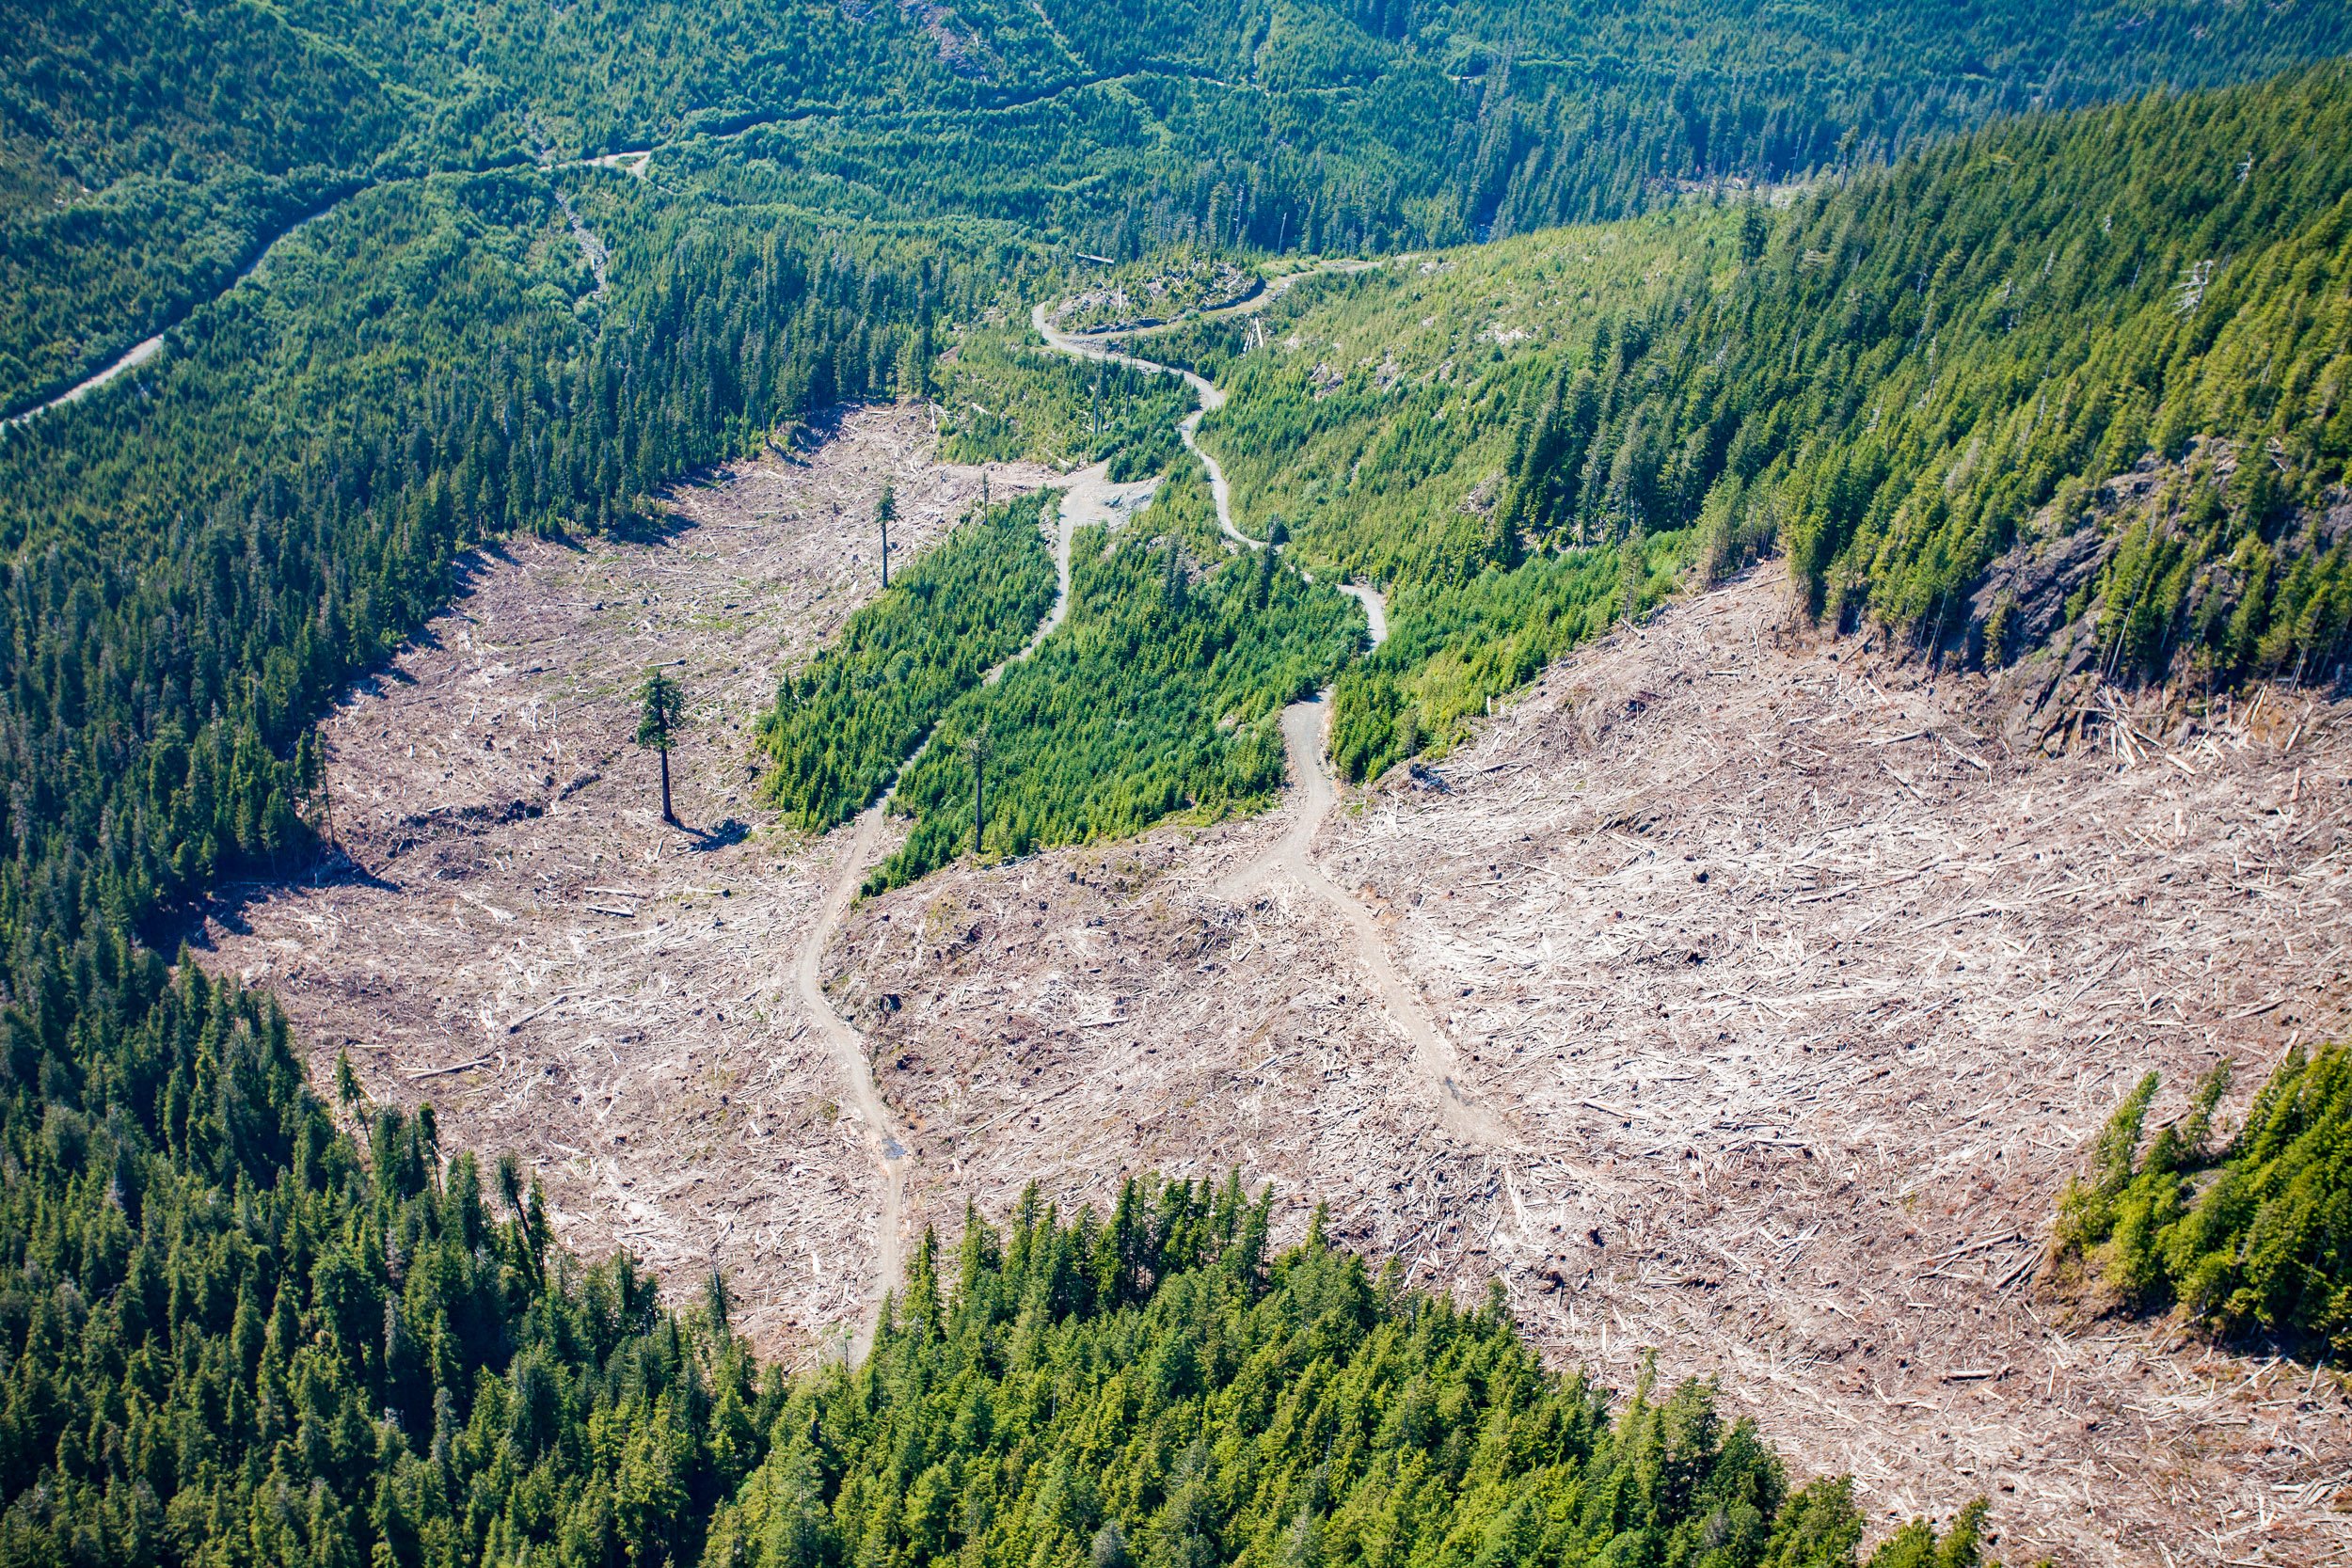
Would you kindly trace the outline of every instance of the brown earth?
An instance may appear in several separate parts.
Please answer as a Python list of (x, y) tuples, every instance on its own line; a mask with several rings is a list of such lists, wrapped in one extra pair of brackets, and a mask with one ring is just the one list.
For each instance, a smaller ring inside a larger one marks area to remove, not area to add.
[[(876, 587), (873, 505), (886, 478), (898, 487), (892, 553), (901, 563), (936, 540), (978, 494), (981, 470), (933, 464), (929, 415), (912, 408), (858, 410), (806, 458), (738, 465), (667, 498), (673, 529), (657, 543), (519, 544), (472, 562), (467, 591), (384, 675), (358, 691), (326, 724), (334, 836), (351, 862), (312, 884), (247, 887), (207, 924), (208, 963), (273, 988), (298, 1025), (321, 1085), (346, 1047), (371, 1096), (436, 1104), (447, 1148), (516, 1152), (542, 1176), (563, 1238), (590, 1258), (625, 1245), (685, 1294), (723, 1263), (750, 1331), (773, 1353), (802, 1354), (857, 1314), (872, 1291), (873, 1217), (864, 1141), (790, 982), (790, 953), (830, 869), (833, 847), (781, 829), (755, 797), (751, 731), (782, 670), (805, 658)], [(691, 703), (672, 763), (680, 832), (660, 823), (655, 757), (633, 745), (636, 684), (650, 665), (669, 664)], [(1039, 485), (1042, 469), (992, 469), (994, 496)]]
[[(2246, 1094), (2289, 1042), (2342, 1032), (2352, 733), (2342, 709), (2276, 693), (2192, 720), (2091, 714), (2064, 755), (2008, 750), (1986, 686), (1784, 633), (1778, 583), (1766, 576), (1691, 600), (1564, 663), (1428, 777), (1356, 794), (1302, 840), (1279, 816), (948, 871), (850, 910), (825, 969), (910, 1144), (908, 1217), (952, 1230), (967, 1198), (1000, 1215), (1030, 1179), (1061, 1202), (1104, 1201), (1125, 1172), (1244, 1176), (1279, 1185), (1291, 1235), (1321, 1200), (1338, 1235), (1464, 1294), (1499, 1284), (1540, 1343), (1627, 1387), (1652, 1353), (1662, 1376), (1720, 1375), (1727, 1402), (1808, 1465), (1851, 1471), (1873, 1515), (1944, 1514), (1982, 1492), (2010, 1561), (2303, 1562), (2344, 1551), (2352, 1426), (2332, 1374), (2203, 1349), (2169, 1324), (2092, 1319), (2039, 1275), (2052, 1205), (2104, 1118), (2141, 1070), (2165, 1073), (2158, 1119), (2223, 1055)], [(452, 1148), (517, 1148), (541, 1168), (568, 1242), (591, 1255), (626, 1243), (686, 1293), (723, 1265), (764, 1349), (798, 1356), (853, 1322), (872, 1278), (879, 1180), (837, 1070), (792, 990), (791, 962), (849, 829), (816, 846), (776, 830), (750, 798), (745, 728), (773, 685), (866, 591), (871, 494), (895, 472), (916, 545), (966, 502), (977, 474), (930, 467), (919, 415), (861, 414), (804, 468), (763, 463), (676, 498), (691, 526), (658, 546), (526, 547), (483, 566), (461, 607), (331, 725), (337, 830), (371, 879), (258, 891), (216, 928), (215, 961), (274, 986), (325, 1062), (347, 1039), (372, 1092), (439, 1105)], [(649, 759), (629, 746), (628, 685), (658, 657), (684, 657), (698, 728), (680, 749), (680, 813), (702, 838), (659, 828)], [(1387, 944), (1378, 974), (1359, 960), (1359, 929), (1288, 859), (1297, 842), (1310, 868), (1356, 897)]]
[(1523, 1324), (1551, 1352), (1629, 1387), (1653, 1352), (1661, 1376), (1718, 1375), (1729, 1403), (1810, 1465), (1851, 1471), (1873, 1515), (1946, 1514), (1978, 1493), (1992, 1497), (2001, 1556), (2078, 1562), (2308, 1561), (2344, 1549), (2352, 1522), (2331, 1509), (2352, 1468), (2344, 1394), (2332, 1373), (2204, 1349), (2167, 1324), (2092, 1320), (2039, 1279), (2054, 1202), (2107, 1114), (2141, 1071), (2163, 1071), (2160, 1121), (2215, 1060), (2233, 1060), (2243, 1099), (2290, 1041), (2342, 1032), (2352, 733), (2341, 709), (2277, 695), (2185, 725), (2159, 745), (2107, 722), (2064, 757), (2010, 756), (1991, 735), (1985, 687), (1783, 634), (1778, 582), (1762, 578), (1687, 603), (1564, 664), (1428, 778), (1364, 795), (1311, 841), (1316, 864), (1373, 910), (1399, 969), (1453, 1043), (1461, 1096), (1509, 1129), (1503, 1148), (1459, 1128), (1329, 911), (1279, 869), (1238, 905), (1218, 893), (1275, 851), (1279, 821), (1240, 823), (943, 874), (855, 911), (836, 949), (834, 999), (874, 1043), (880, 1084), (916, 1146), (915, 1211), (950, 1228), (967, 1196), (1000, 1213), (1031, 1178), (1059, 1201), (1103, 1204), (1123, 1171), (1213, 1175), (1234, 1164), (1302, 1206), (1326, 1201), (1337, 1234), (1466, 1295), (1501, 1281)]

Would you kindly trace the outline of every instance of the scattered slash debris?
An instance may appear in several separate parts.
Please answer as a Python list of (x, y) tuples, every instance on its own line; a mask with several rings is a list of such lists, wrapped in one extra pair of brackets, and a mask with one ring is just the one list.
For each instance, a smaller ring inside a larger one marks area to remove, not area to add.
[[(1547, 1351), (1625, 1388), (1653, 1351), (1662, 1375), (1719, 1374), (1730, 1403), (1809, 1463), (1852, 1472), (1874, 1516), (1943, 1513), (1982, 1492), (2009, 1560), (2312, 1561), (2345, 1548), (2352, 1425), (2333, 1374), (2207, 1349), (2170, 1324), (2087, 1320), (2041, 1277), (2051, 1206), (2113, 1103), (2150, 1067), (2167, 1077), (2159, 1121), (2207, 1065), (2230, 1056), (2244, 1097), (2285, 1047), (2344, 1028), (2352, 732), (2343, 709), (2285, 690), (2211, 709), (2086, 699), (2058, 756), (2010, 746), (1984, 685), (1788, 631), (1778, 580), (1763, 575), (1684, 603), (1561, 664), (1435, 770), (1407, 768), (1341, 806), (1311, 847), (1328, 879), (1362, 902), (1454, 1053), (1463, 1093), (1502, 1112), (1518, 1143), (1476, 1148), (1449, 1133), (1330, 907), (1278, 874), (1230, 900), (1216, 892), (1282, 839), (1280, 815), (946, 872), (852, 909), (830, 955), (831, 995), (873, 1045), (876, 1082), (916, 1147), (911, 1217), (952, 1232), (967, 1198), (1000, 1215), (1033, 1177), (1059, 1202), (1102, 1201), (1136, 1169), (1278, 1182), (1290, 1237), (1320, 1199), (1337, 1235), (1469, 1298), (1495, 1280)], [(673, 498), (684, 529), (655, 545), (529, 546), (480, 565), (468, 597), (326, 727), (343, 868), (325, 884), (262, 888), (210, 924), (211, 962), (273, 986), (322, 1057), (348, 1045), (371, 1092), (437, 1103), (451, 1147), (519, 1150), (545, 1173), (567, 1239), (587, 1252), (626, 1243), (684, 1294), (723, 1265), (764, 1348), (806, 1356), (854, 1316), (872, 1280), (874, 1181), (833, 1066), (793, 997), (788, 965), (837, 847), (777, 832), (755, 800), (747, 728), (775, 682), (871, 590), (871, 499), (892, 477), (907, 539), (927, 540), (971, 498), (977, 473), (931, 467), (920, 414), (866, 410), (793, 460), (746, 466)], [(644, 664), (673, 657), (697, 700), (678, 799), (700, 838), (660, 829), (628, 734), (627, 690)]]
[[(715, 1263), (728, 1270), (748, 1329), (770, 1353), (806, 1356), (865, 1304), (874, 1252), (869, 1166), (829, 1057), (799, 1009), (788, 970), (834, 848), (777, 829), (757, 798), (752, 727), (783, 669), (806, 657), (875, 588), (874, 503), (885, 479), (898, 491), (894, 556), (925, 548), (978, 496), (981, 470), (933, 465), (928, 415), (906, 408), (853, 410), (798, 459), (739, 465), (669, 496), (672, 528), (651, 543), (521, 544), (474, 563), (464, 597), (324, 725), (339, 857), (320, 880), (255, 888), (208, 924), (209, 965), (271, 987), (295, 1020), (322, 1084), (344, 1047), (372, 1095), (436, 1102), (448, 1148), (517, 1152), (541, 1174), (564, 1239), (589, 1257), (624, 1244), (689, 1296)], [(673, 663), (692, 705), (674, 759), (681, 832), (660, 823), (650, 759), (631, 744), (634, 685), (651, 663)], [(1042, 469), (992, 469), (994, 498), (1037, 486)]]
[(966, 1196), (999, 1213), (1034, 1175), (1057, 1200), (1103, 1202), (1127, 1170), (1214, 1175), (1232, 1163), (1288, 1196), (1290, 1235), (1325, 1200), (1335, 1233), (1469, 1299), (1500, 1278), (1522, 1322), (1554, 1355), (1628, 1388), (1653, 1349), (1662, 1375), (1710, 1374), (1790, 1452), (1856, 1475), (1865, 1505), (1882, 1520), (1991, 1497), (2006, 1560), (2138, 1561), (2312, 1560), (2345, 1543), (2352, 1422), (2334, 1375), (2210, 1351), (2168, 1323), (2086, 1321), (2039, 1277), (2054, 1202), (2116, 1101), (2150, 1067), (2166, 1075), (2157, 1120), (2221, 1054), (2240, 1063), (2238, 1106), (2289, 1042), (2344, 1031), (2352, 881), (2352, 714), (2285, 691), (2164, 723), (2117, 700), (2063, 756), (2006, 751), (1979, 677), (1953, 677), (1788, 631), (1779, 580), (1769, 574), (1689, 601), (1558, 666), (1442, 764), (1448, 794), (1402, 770), (1330, 819), (1313, 851), (1332, 880), (1365, 901), (1460, 1061), (1464, 1091), (1506, 1118), (1524, 1147), (1476, 1149), (1448, 1135), (1327, 908), (1279, 878), (1236, 906), (1215, 893), (1281, 833), (1279, 819), (1186, 828), (977, 871), (965, 863), (854, 911), (834, 953), (837, 998), (869, 1034), (881, 1085), (920, 1146), (925, 1216), (951, 1231)]

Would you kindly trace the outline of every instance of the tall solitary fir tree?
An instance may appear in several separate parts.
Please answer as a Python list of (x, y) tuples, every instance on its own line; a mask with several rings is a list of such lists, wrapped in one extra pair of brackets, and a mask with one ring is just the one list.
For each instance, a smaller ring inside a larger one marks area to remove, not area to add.
[(976, 861), (982, 857), (985, 822), (985, 774), (991, 748), (987, 727), (984, 721), (969, 742), (974, 785), (974, 813), (975, 818), (974, 853)]
[(668, 756), (674, 736), (683, 717), (685, 699), (681, 685), (656, 669), (648, 671), (639, 691), (640, 718), (635, 736), (635, 744), (656, 751), (660, 758), (661, 819), (675, 826), (676, 822), (673, 808)]

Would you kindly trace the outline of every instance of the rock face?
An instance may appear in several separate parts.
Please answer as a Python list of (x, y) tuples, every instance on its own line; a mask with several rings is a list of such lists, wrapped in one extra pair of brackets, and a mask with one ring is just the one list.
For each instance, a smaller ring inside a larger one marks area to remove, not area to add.
[(2064, 623), (2067, 599), (2090, 582), (2111, 553), (2111, 542), (2094, 523), (2085, 520), (2059, 535), (2013, 549), (1992, 564), (1968, 609), (1978, 652), (1982, 660), (1997, 667), (2009, 664), (2020, 648), (2043, 649), (2054, 644)]
[[(2121, 666), (2113, 609), (2099, 600), (2101, 576), (2124, 540), (2151, 533), (2185, 544), (2222, 515), (2239, 455), (2227, 445), (2201, 439), (2175, 464), (2149, 458), (2084, 497), (2061, 495), (2035, 515), (2020, 543), (1991, 563), (1968, 603), (1964, 623), (1943, 651), (1947, 659), (1994, 674), (1985, 707), (2008, 745), (2058, 751), (2088, 707), (2106, 706), (2106, 685), (2139, 678)], [(2233, 555), (2204, 558), (2187, 581), (2172, 630), (2230, 616), (2251, 588)], [(2314, 559), (2352, 531), (2352, 495), (2340, 485), (2316, 505), (2264, 524), (2265, 536)], [(2179, 721), (2182, 703), (2210, 687), (2203, 666), (2193, 657), (2176, 661), (2166, 677), (2176, 700), (2164, 724)]]

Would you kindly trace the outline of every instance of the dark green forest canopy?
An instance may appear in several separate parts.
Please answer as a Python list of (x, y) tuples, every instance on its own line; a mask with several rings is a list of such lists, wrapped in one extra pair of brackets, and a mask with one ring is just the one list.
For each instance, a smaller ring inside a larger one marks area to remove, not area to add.
[(0, 923), (11, 1003), (45, 1051), (62, 1051), (90, 997), (78, 976), (95, 947), (146, 934), (228, 870), (283, 868), (310, 843), (301, 814), (316, 775), (309, 727), (348, 680), (381, 660), (457, 587), (468, 553), (511, 531), (632, 526), (655, 488), (683, 471), (755, 450), (776, 425), (834, 403), (889, 394), (924, 372), (929, 321), (975, 309), (971, 287), (1020, 283), (1027, 251), (980, 230), (846, 230), (757, 202), (671, 202), (618, 172), (575, 170), (565, 188), (612, 248), (609, 289), (598, 290), (543, 176), (525, 170), (424, 180), (373, 190), (287, 243), (262, 276), (199, 312), (160, 362), (123, 389), (54, 412), (0, 440), (0, 615), (8, 722), (0, 734)]
[[(1068, 1568), (1445, 1564), (1453, 1568), (1647, 1562), (1834, 1568), (1854, 1564), (1863, 1525), (1844, 1480), (1798, 1488), (1751, 1427), (1721, 1418), (1710, 1387), (1693, 1382), (1661, 1397), (1647, 1381), (1621, 1404), (1581, 1377), (1546, 1371), (1496, 1299), (1473, 1313), (1409, 1291), (1323, 1243), (1319, 1220), (1301, 1247), (1271, 1253), (1267, 1200), (1251, 1203), (1235, 1180), (1222, 1186), (1129, 1180), (1111, 1214), (1064, 1223), (1027, 1194), (1002, 1234), (968, 1214), (950, 1282), (929, 1237), (866, 1364), (796, 1386), (773, 1429), (773, 1451), (712, 1524), (707, 1563), (733, 1568), (965, 1562)], [(1980, 1503), (1941, 1541), (1921, 1522), (1895, 1534), (1870, 1560), (1885, 1568), (1975, 1563)]]
[(0, 406), (22, 407), (183, 314), (298, 216), (366, 182), (694, 141), (830, 182), (850, 205), (1016, 219), (1084, 250), (1122, 255), (1175, 240), (1338, 250), (1452, 243), (1644, 210), (1688, 183), (1733, 176), (1771, 181), (1879, 160), (2005, 114), (2250, 78), (2342, 51), (2352, 30), (2341, 8), (2113, 4), (1779, 8), (1740, 0), (1636, 7), (1429, 0), (974, 1), (953, 8), (840, 7), (828, 0), (595, 0), (560, 10), (515, 0), (467, 8), (363, 6), (342, 0), (125, 9), (35, 0), (0, 71)]
[(682, 1318), (660, 1310), (654, 1280), (622, 1257), (587, 1270), (553, 1244), (537, 1186), (502, 1161), (485, 1190), (472, 1155), (441, 1150), (429, 1106), (413, 1117), (346, 1099), (359, 1139), (342, 1132), (307, 1087), (283, 1019), (269, 999), (117, 947), (99, 965), (72, 1050), (45, 1053), (20, 1009), (10, 1013), (0, 1132), (0, 1562), (103, 1568), (195, 1565), (448, 1568), (488, 1562), (692, 1564), (713, 1509), (761, 1459), (786, 1385), (726, 1330), (723, 1307)]
[(2056, 1231), (2058, 1257), (2091, 1272), (2104, 1294), (2129, 1311), (2160, 1312), (2176, 1307), (2210, 1333), (2249, 1341), (2266, 1339), (2320, 1355), (2352, 1353), (2352, 1052), (2334, 1044), (2308, 1053), (2298, 1045), (2260, 1088), (2236, 1135), (2215, 1147), (2213, 1121), (2230, 1080), (2226, 1067), (2209, 1075), (2192, 1094), (2188, 1110), (2142, 1147), (2145, 1118), (2158, 1084), (2152, 1072), (2127, 1097), (2099, 1138), (2090, 1176), (2069, 1184)]
[[(1321, 1245), (1270, 1255), (1271, 1195), (1129, 1182), (1113, 1214), (1062, 1224), (1025, 1203), (1006, 1246), (974, 1221), (949, 1300), (928, 1242), (866, 1365), (794, 1380), (754, 1365), (715, 1279), (698, 1311), (671, 1313), (626, 1256), (585, 1271), (551, 1242), (540, 1193), (509, 1160), (485, 1180), (469, 1153), (444, 1159), (432, 1116), (368, 1106), (342, 1066), (344, 1132), (307, 1088), (282, 1017), (266, 998), (118, 946), (84, 980), (119, 1006), (87, 1009), (70, 1051), (45, 1053), (19, 1013), (9, 1018), (0, 1146), (0, 1562), (103, 1568), (457, 1568), (527, 1561), (568, 1567), (930, 1562), (963, 1540), (1008, 1562), (1044, 1544), (1074, 1566), (1109, 1537), (1136, 1561), (1219, 1562), (1298, 1539), (1350, 1560), (1416, 1537), (1495, 1565), (1576, 1560), (1611, 1540), (1729, 1547), (1717, 1563), (1851, 1564), (1862, 1526), (1841, 1481), (1790, 1493), (1778, 1459), (1695, 1386), (1611, 1411), (1600, 1390), (1545, 1372), (1497, 1307), (1473, 1314), (1367, 1279), (1361, 1264)], [(1917, 1524), (1889, 1544), (1908, 1568), (1932, 1533)], [(1952, 1535), (1974, 1542), (1976, 1510)]]

